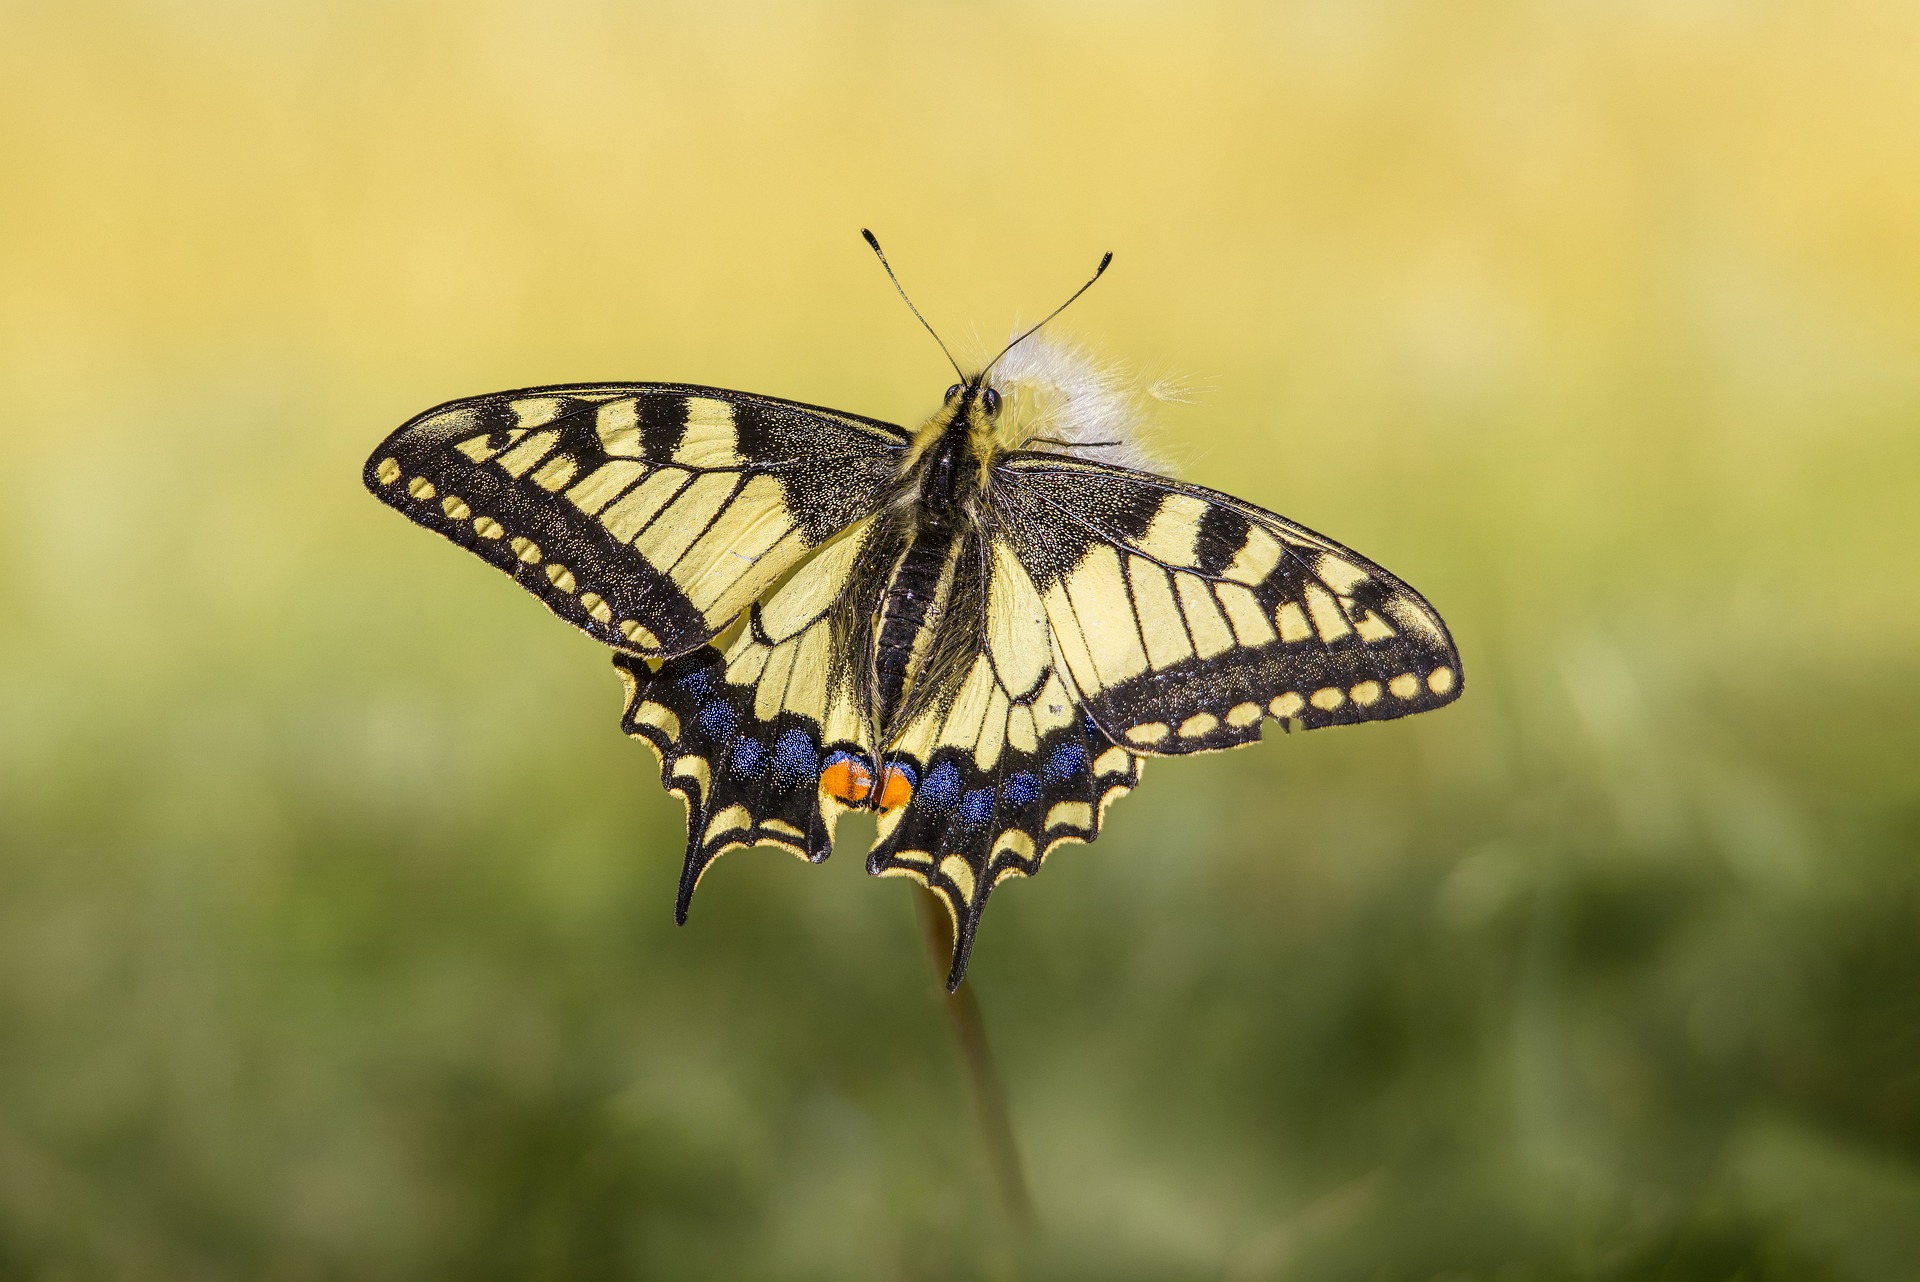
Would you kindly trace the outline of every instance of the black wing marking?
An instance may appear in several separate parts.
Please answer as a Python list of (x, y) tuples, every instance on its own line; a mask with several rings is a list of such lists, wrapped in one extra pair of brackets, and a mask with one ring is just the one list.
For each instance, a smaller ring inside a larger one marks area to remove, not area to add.
[(994, 470), (993, 502), (997, 518), (1034, 578), (1062, 655), (1091, 716), (1115, 742), (1147, 754), (1174, 754), (1234, 747), (1257, 739), (1268, 716), (1308, 728), (1394, 718), (1437, 707), (1459, 697), (1463, 680), (1460, 658), (1438, 613), (1411, 587), (1359, 554), (1292, 522), (1222, 493), (1130, 469), (1039, 453), (1010, 454)]
[(563, 619), (611, 647), (652, 657), (687, 653), (713, 637), (804, 555), (871, 510), (896, 468), (908, 438), (900, 429), (878, 421), (769, 397), (681, 384), (615, 383), (537, 387), (453, 401), (419, 415), (388, 437), (365, 465), (364, 483), (382, 501), (505, 570)]

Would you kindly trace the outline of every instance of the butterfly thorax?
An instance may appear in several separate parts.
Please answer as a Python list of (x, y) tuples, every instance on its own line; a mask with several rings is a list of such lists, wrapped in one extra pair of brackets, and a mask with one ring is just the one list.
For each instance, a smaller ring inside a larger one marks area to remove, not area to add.
[(940, 409), (918, 429), (900, 468), (901, 500), (916, 508), (925, 524), (942, 528), (963, 522), (976, 507), (987, 486), (988, 468), (995, 450), (994, 419), (1000, 404), (998, 392), (970, 381), (950, 388)]

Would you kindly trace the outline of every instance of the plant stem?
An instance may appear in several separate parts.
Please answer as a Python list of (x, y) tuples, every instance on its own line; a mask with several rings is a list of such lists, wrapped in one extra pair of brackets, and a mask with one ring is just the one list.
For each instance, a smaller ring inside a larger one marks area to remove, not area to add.
[[(1003, 1087), (992, 1057), (980, 1006), (968, 981), (964, 980), (953, 993), (940, 992), (969, 1080), (977, 1120), (998, 1195), (1011, 1221), (1023, 1236), (1033, 1236), (1038, 1222), (1023, 1173)], [(950, 964), (952, 943), (948, 910), (936, 892), (918, 886), (917, 905), (923, 933), (942, 991)]]

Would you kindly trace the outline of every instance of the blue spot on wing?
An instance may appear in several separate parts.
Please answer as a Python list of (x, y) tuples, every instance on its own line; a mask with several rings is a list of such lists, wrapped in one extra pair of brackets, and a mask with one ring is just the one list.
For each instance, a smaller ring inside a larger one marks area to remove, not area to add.
[(915, 803), (936, 812), (944, 812), (952, 809), (959, 800), (961, 789), (960, 772), (951, 761), (943, 763), (931, 770), (915, 795)]
[(1087, 756), (1083, 746), (1075, 742), (1068, 742), (1055, 749), (1048, 758), (1043, 768), (1043, 775), (1048, 782), (1055, 783), (1067, 782), (1085, 773), (1087, 766)]
[(993, 811), (993, 795), (991, 789), (980, 789), (967, 792), (958, 805), (957, 820), (968, 827), (984, 826), (991, 818)]
[(702, 706), (697, 716), (697, 724), (703, 733), (715, 739), (724, 739), (730, 736), (738, 725), (738, 715), (730, 704), (717, 700)]
[(1040, 787), (1038, 779), (1031, 773), (1023, 771), (1013, 775), (1006, 781), (1005, 790), (1008, 799), (1014, 806), (1024, 806), (1030, 804), (1040, 796)]
[(711, 674), (703, 669), (696, 669), (679, 678), (678, 685), (696, 699), (704, 699), (710, 694), (712, 686)]
[(742, 777), (751, 777), (758, 774), (764, 768), (766, 754), (763, 745), (751, 738), (742, 738), (735, 743), (732, 749), (730, 768), (735, 775)]
[(817, 777), (819, 767), (818, 750), (807, 731), (797, 728), (788, 731), (780, 737), (773, 748), (773, 776), (776, 781), (788, 787), (799, 780)]

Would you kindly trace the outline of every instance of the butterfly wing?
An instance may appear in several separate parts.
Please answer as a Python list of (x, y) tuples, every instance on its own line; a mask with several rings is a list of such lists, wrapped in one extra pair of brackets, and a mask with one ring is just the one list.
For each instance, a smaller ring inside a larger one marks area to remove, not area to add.
[(1049, 626), (1045, 606), (1014, 545), (1001, 537), (977, 536), (962, 559), (981, 568), (957, 590), (943, 624), (953, 643), (971, 650), (971, 661), (950, 694), (916, 707), (885, 752), (888, 771), (900, 771), (906, 783), (883, 795), (879, 837), (869, 855), (870, 873), (910, 876), (940, 894), (954, 917), (954, 951), (948, 984), (956, 988), (964, 974), (980, 915), (995, 884), (1009, 876), (1031, 876), (1059, 844), (1095, 840), (1107, 805), (1137, 785), (1144, 762), (1109, 739), (1088, 717)]
[(868, 512), (896, 468), (907, 438), (899, 429), (874, 420), (772, 398), (688, 385), (619, 383), (532, 388), (453, 401), (417, 416), (388, 437), (365, 465), (364, 483), (382, 501), (506, 571), (560, 617), (611, 647), (652, 657), (686, 653), (707, 642), (807, 553)]
[(1412, 588), (1373, 562), (1312, 531), (1222, 493), (1129, 469), (1035, 452), (1009, 456), (995, 468), (995, 511), (1036, 585), (1058, 648), (1094, 722), (1115, 742), (1155, 756), (1229, 748), (1256, 740), (1266, 716), (1310, 728), (1393, 718), (1433, 708), (1457, 699), (1463, 685), (1460, 658), (1438, 613)]
[[(853, 682), (845, 653), (834, 644), (832, 609), (849, 591), (849, 580), (870, 521), (862, 521), (803, 565), (763, 602), (753, 605), (730, 643), (706, 644), (664, 661), (623, 654), (613, 659), (628, 689), (622, 728), (649, 744), (660, 758), (662, 785), (687, 803), (688, 841), (675, 918), (684, 923), (697, 882), (714, 860), (728, 850), (760, 844), (778, 845), (815, 863), (827, 858), (837, 817), (869, 794), (855, 785), (871, 755), (852, 696)], [(823, 780), (841, 782), (838, 788), (823, 788)]]

